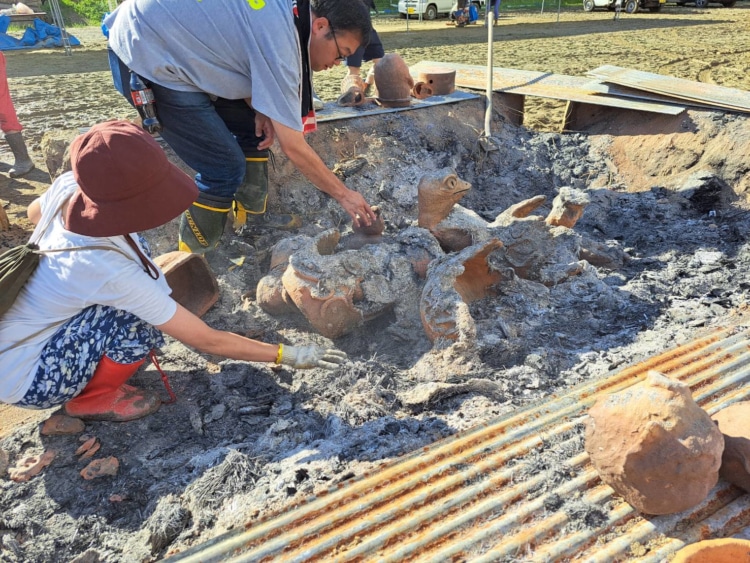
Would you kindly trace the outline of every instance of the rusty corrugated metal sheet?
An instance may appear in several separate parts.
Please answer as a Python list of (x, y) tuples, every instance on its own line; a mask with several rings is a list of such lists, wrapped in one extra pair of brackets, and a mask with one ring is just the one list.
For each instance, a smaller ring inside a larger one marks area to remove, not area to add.
[(587, 73), (592, 77), (619, 85), (690, 101), (717, 108), (750, 113), (750, 92), (743, 90), (689, 80), (610, 65), (604, 65)]
[[(682, 106), (659, 103), (666, 99), (662, 96), (660, 101), (649, 100), (649, 94), (643, 91), (641, 99), (626, 99), (605, 95), (611, 91), (603, 85), (599, 85), (587, 78), (541, 72), (493, 67), (493, 91), (497, 92), (541, 97), (623, 109), (637, 110), (672, 115), (678, 115), (686, 109)], [(438, 67), (456, 70), (455, 84), (460, 87), (481, 90), (485, 90), (487, 86), (487, 74), (486, 67), (454, 63), (446, 63), (430, 61), (422, 61), (410, 67), (410, 72), (416, 81), (420, 72)], [(673, 104), (679, 102), (674, 99)]]
[(656, 563), (686, 544), (713, 536), (728, 536), (750, 525), (750, 496), (721, 481), (700, 505), (679, 514), (644, 518), (600, 481), (583, 448), (582, 423), (589, 407), (600, 397), (635, 384), (652, 368), (689, 385), (697, 402), (711, 414), (732, 403), (750, 397), (750, 328), (741, 327), (721, 330), (550, 399), (542, 403), (426, 447), (357, 480), (328, 491), (291, 510), (266, 519), (245, 530), (233, 531), (172, 558), (176, 561), (466, 561), (586, 561), (607, 563), (626, 560)]

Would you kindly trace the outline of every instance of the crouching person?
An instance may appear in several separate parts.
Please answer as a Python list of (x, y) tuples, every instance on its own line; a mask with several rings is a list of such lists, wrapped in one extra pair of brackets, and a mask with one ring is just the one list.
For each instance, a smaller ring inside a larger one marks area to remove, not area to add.
[(62, 405), (65, 414), (87, 420), (128, 421), (156, 412), (161, 404), (156, 394), (126, 385), (154, 348), (164, 345), (163, 332), (200, 351), (238, 360), (281, 363), (294, 368), (334, 368), (346, 359), (345, 353), (316, 346), (295, 347), (264, 343), (212, 328), (170, 298), (170, 289), (158, 267), (150, 259), (148, 249), (136, 232), (163, 225), (185, 211), (199, 195), (194, 181), (168, 161), (158, 144), (139, 127), (123, 120), (98, 124), (74, 140), (70, 148), (72, 171), (60, 176), (45, 194), (30, 204), (27, 215), (36, 225), (32, 238), (44, 252), (38, 266), (9, 310), (0, 319), (0, 401), (22, 407), (41, 409)]

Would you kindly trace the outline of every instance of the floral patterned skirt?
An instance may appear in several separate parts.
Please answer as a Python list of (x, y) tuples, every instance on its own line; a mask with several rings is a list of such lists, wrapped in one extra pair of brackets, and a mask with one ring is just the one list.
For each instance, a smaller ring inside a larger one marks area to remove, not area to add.
[(164, 340), (161, 332), (135, 315), (109, 306), (93, 305), (83, 310), (58, 329), (42, 351), (41, 362), (31, 386), (25, 395), (16, 405), (28, 408), (44, 409), (63, 404), (80, 393), (92, 378), (100, 360), (105, 355), (114, 362), (126, 364), (137, 362), (146, 357), (152, 349), (164, 346)]

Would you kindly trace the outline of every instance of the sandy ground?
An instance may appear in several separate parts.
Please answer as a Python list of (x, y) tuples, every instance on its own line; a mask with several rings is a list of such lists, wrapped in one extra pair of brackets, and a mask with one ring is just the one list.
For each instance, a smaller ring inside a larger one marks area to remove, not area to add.
[[(406, 337), (404, 333), (421, 330), (417, 321), (390, 315), (332, 344), (349, 352), (353, 364), (333, 374), (298, 374), (202, 357), (171, 342), (161, 357), (181, 400), (145, 421), (128, 424), (125, 437), (118, 425), (96, 424), (87, 427), (125, 467), (116, 480), (81, 486), (73, 438), (40, 438), (36, 423), (50, 415), (3, 407), (0, 411), (0, 445), (14, 460), (50, 447), (66, 452), (38, 480), (18, 485), (1, 478), (0, 504), (6, 512), (24, 497), (32, 516), (0, 518), (3, 561), (69, 560), (92, 547), (106, 561), (148, 560), (202, 541), (230, 527), (305, 498), (325, 482), (338, 481), (449, 434), (543, 398), (557, 390), (690, 338), (694, 330), (732, 316), (746, 301), (745, 195), (750, 183), (745, 163), (750, 128), (745, 117), (691, 111), (689, 134), (681, 135), (681, 120), (619, 116), (589, 135), (558, 135), (564, 103), (554, 100), (528, 99), (524, 129), (504, 126), (500, 115), (494, 119), (502, 149), (486, 158), (476, 151), (476, 134), (484, 122), (480, 104), (470, 104), (459, 117), (447, 106), (423, 118), (405, 115), (368, 118), (348, 126), (327, 126), (311, 143), (331, 166), (364, 155), (370, 166), (346, 182), (386, 209), (390, 227), (398, 230), (414, 221), (414, 188), (423, 172), (452, 167), (475, 188), (461, 203), (489, 219), (510, 205), (540, 193), (552, 198), (561, 185), (590, 190), (596, 204), (580, 223), (581, 234), (614, 245), (638, 263), (613, 272), (590, 271), (574, 290), (563, 288), (532, 304), (480, 302), (474, 308), (482, 333), (468, 359), (433, 351), (425, 336)], [(658, 14), (625, 15), (616, 23), (609, 12), (524, 14), (505, 12), (494, 32), (494, 66), (578, 75), (605, 63), (750, 90), (750, 5), (735, 8), (702, 10), (669, 6)], [(74, 131), (106, 119), (135, 115), (112, 87), (107, 67), (106, 44), (98, 28), (70, 29), (84, 44), (69, 57), (57, 49), (7, 53), (11, 91), (39, 169), (20, 181), (0, 174), (0, 200), (11, 218), (11, 231), (0, 233), (0, 247), (12, 246), (30, 234), (24, 208), (50, 184), (41, 149), (45, 134)], [(269, 232), (256, 238), (231, 237), (212, 263), (220, 278), (223, 298), (206, 319), (212, 324), (270, 341), (325, 342), (296, 317), (272, 319), (254, 304), (254, 286), (267, 272), (270, 248), (280, 235)], [(375, 24), (388, 51), (398, 52), (410, 65), (424, 59), (486, 65), (486, 29), (479, 25), (457, 30), (443, 20), (422, 23), (379, 17)], [(342, 224), (341, 213), (298, 177), (281, 156), (274, 177), (272, 205), (306, 214), (305, 236)], [(430, 380), (456, 383), (468, 374), (499, 383), (499, 395), (461, 393), (442, 402), (407, 407), (414, 388)], [(698, 204), (668, 195), (705, 170), (721, 180), (713, 198)], [(244, 457), (243, 472), (207, 501), (206, 490), (229, 449)], [(308, 446), (327, 452), (306, 483), (294, 483), (294, 455)], [(598, 307), (569, 331), (563, 329), (580, 293), (599, 293)], [(707, 249), (726, 253), (737, 268), (728, 273), (697, 264), (694, 255)], [(324, 100), (337, 98), (343, 67), (315, 77), (316, 90)], [(177, 504), (182, 512), (172, 533), (154, 533), (155, 523)], [(158, 252), (173, 250), (174, 224), (150, 235)], [(514, 326), (512, 338), (488, 338), (490, 334), (508, 333), (487, 311), (499, 311)], [(158, 391), (153, 368), (137, 377)], [(703, 303), (707, 291), (722, 295), (722, 305)], [(544, 318), (531, 318), (534, 308), (561, 310)], [(55, 522), (32, 513), (48, 508), (60, 517)], [(223, 503), (237, 497), (244, 508), (228, 511)], [(646, 232), (638, 225), (645, 219), (661, 228)], [(398, 440), (382, 430), (396, 422)], [(8, 147), (0, 146), (0, 162), (9, 162)], [(658, 282), (640, 275), (655, 268)]]

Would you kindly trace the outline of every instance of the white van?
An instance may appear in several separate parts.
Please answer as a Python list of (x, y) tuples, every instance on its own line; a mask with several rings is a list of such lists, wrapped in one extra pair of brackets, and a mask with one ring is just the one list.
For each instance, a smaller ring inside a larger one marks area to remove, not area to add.
[[(406, 18), (408, 13), (409, 17), (418, 19), (421, 12), (423, 20), (433, 20), (440, 16), (448, 16), (456, 0), (399, 0), (398, 9), (401, 18)], [(479, 14), (481, 14), (487, 0), (471, 0), (476, 7)]]

